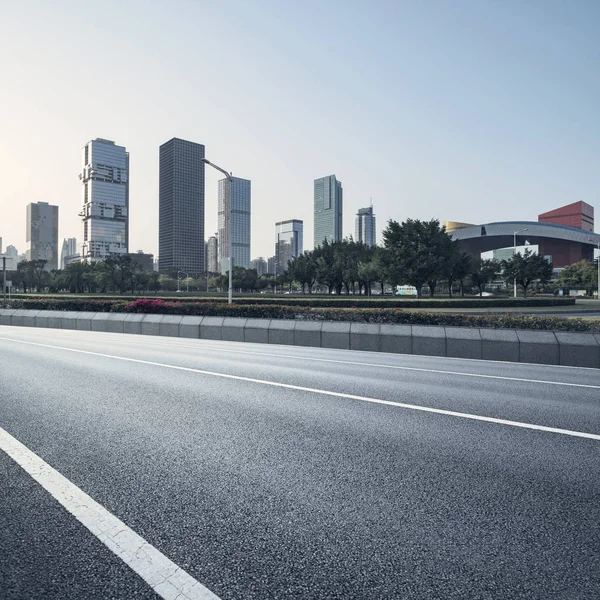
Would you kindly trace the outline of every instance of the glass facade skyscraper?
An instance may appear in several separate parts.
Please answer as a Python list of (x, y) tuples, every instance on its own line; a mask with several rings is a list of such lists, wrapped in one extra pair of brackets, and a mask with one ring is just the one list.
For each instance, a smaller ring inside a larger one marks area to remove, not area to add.
[(26, 210), (26, 240), (28, 247), (26, 251), (26, 256), (27, 260), (45, 260), (46, 262), (44, 269), (49, 271), (58, 269), (58, 206), (50, 205), (45, 202), (29, 203)]
[(276, 223), (276, 245), (275, 250), (277, 273), (278, 275), (283, 273), (287, 270), (288, 262), (299, 256), (303, 253), (303, 221), (294, 219)]
[(177, 138), (173, 138), (160, 146), (159, 151), (159, 272), (169, 272), (184, 271), (190, 276), (205, 272), (205, 165), (202, 161), (205, 155), (204, 145)]
[(355, 221), (355, 236), (354, 241), (362, 243), (368, 246), (376, 246), (376, 218), (373, 212), (373, 206), (359, 209)]
[(314, 180), (314, 248), (319, 247), (326, 239), (329, 243), (342, 240), (342, 224), (343, 196), (342, 183), (336, 179), (336, 175), (332, 175)]
[(251, 181), (232, 176), (232, 180), (224, 179), (218, 181), (218, 238), (219, 270), (223, 274), (229, 270), (228, 264), (230, 241), (229, 234), (230, 230), (229, 215), (231, 211), (232, 223), (232, 243), (233, 265), (238, 267), (249, 268), (250, 264), (251, 228)]
[(60, 258), (60, 269), (64, 269), (69, 263), (69, 258), (75, 257), (77, 254), (77, 242), (76, 238), (65, 238), (63, 241)]
[(82, 170), (80, 177), (83, 187), (83, 209), (80, 214), (83, 220), (83, 230), (81, 254), (82, 259), (93, 261), (103, 260), (116, 255), (123, 255), (128, 252), (129, 220), (129, 155), (125, 147), (116, 145), (113, 141), (98, 138), (85, 145), (82, 152)]

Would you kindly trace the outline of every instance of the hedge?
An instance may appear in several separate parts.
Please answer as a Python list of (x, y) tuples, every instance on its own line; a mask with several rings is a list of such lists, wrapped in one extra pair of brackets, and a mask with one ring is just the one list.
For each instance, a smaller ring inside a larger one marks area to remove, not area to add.
[(315, 308), (303, 306), (279, 305), (229, 305), (224, 303), (189, 301), (167, 301), (160, 299), (140, 299), (133, 301), (122, 300), (48, 299), (12, 300), (10, 307), (37, 310), (57, 310), (107, 312), (124, 312), (253, 318), (333, 321), (458, 326), (496, 328), (594, 332), (600, 332), (600, 321), (586, 321), (582, 319), (537, 315), (528, 315), (504, 313), (489, 313), (478, 315), (470, 315), (458, 313), (436, 313), (412, 311), (408, 312), (397, 308)]
[[(319, 308), (419, 308), (489, 308), (569, 306), (575, 304), (575, 298), (548, 297), (516, 298), (481, 298), (411, 299), (394, 297), (380, 298), (354, 296), (338, 297), (283, 296), (278, 298), (262, 297), (234, 297), (236, 304), (251, 305), (266, 305), (297, 306)], [(131, 301), (141, 299), (137, 296), (30, 296), (16, 296), (14, 300), (36, 300), (70, 302), (76, 301), (85, 302), (97, 301), (102, 302)], [(221, 296), (207, 297), (178, 297), (162, 296), (158, 299), (165, 301), (186, 302), (223, 303), (225, 299)], [(140, 298), (146, 300), (153, 300), (157, 298)]]

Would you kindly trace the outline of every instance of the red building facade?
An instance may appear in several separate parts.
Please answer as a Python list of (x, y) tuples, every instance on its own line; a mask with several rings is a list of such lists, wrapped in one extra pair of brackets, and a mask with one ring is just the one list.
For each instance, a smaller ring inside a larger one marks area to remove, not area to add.
[[(569, 226), (594, 233), (594, 208), (585, 202), (579, 201), (539, 215), (538, 222)], [(539, 243), (539, 253), (544, 256), (551, 256), (553, 268), (561, 268), (577, 262), (583, 259), (593, 260), (593, 250), (581, 243), (556, 240), (545, 240)]]

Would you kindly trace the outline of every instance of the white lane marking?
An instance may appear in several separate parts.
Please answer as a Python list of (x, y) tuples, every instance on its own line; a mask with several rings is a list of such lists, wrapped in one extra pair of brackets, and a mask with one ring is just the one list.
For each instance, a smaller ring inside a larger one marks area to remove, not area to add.
[(0, 448), (107, 547), (135, 572), (139, 576), (148, 583), (155, 593), (166, 600), (219, 600), (218, 597), (131, 529), (120, 520), (6, 431), (0, 427)]
[[(352, 361), (331, 359), (273, 353), (248, 351), (232, 349), (228, 347), (222, 346), (216, 348), (227, 352), (250, 355), (294, 359), (294, 360), (320, 362), (340, 364), (409, 371), (424, 372), (471, 377), (476, 377), (521, 382), (532, 383), (600, 389), (600, 385), (563, 382), (522, 378), (453, 371), (395, 365), (389, 365), (378, 363), (370, 363), (359, 361)], [(181, 347), (194, 348), (191, 345), (185, 346), (176, 346)], [(213, 347), (204, 349), (207, 351), (212, 351)], [(445, 359), (451, 357), (439, 357)], [(516, 363), (506, 363), (514, 365)], [(594, 369), (595, 372), (599, 370)]]
[[(169, 344), (179, 348), (190, 348), (206, 350), (221, 349), (231, 353), (252, 354), (286, 358), (369, 366), (373, 367), (412, 370), (420, 370), (415, 367), (406, 367), (376, 363), (353, 362), (330, 359), (322, 359), (274, 353), (265, 353), (237, 350), (231, 347), (232, 345), (265, 346), (265, 343), (243, 342), (194, 338), (181, 338), (174, 336), (144, 335), (138, 334), (126, 334), (115, 332), (102, 332), (86, 330), (61, 330), (61, 334), (73, 333), (73, 337), (80, 338), (82, 334), (91, 339), (103, 341), (110, 337), (117, 341), (122, 342), (124, 336), (133, 337), (130, 341), (139, 341), (142, 336), (144, 345), (152, 345), (162, 347)], [(534, 368), (568, 370), (582, 370), (596, 374), (600, 373), (599, 368), (564, 365), (552, 365), (541, 363), (516, 363), (512, 361), (454, 357), (443, 357), (385, 352), (314, 347), (301, 347), (310, 350), (317, 350), (326, 351), (331, 350), (397, 358), (416, 358), (426, 360), (430, 360), (442, 358), (449, 361), (473, 363), (481, 363), (481, 366), (490, 366), (496, 364), (506, 365), (516, 369), (520, 368)], [(586, 385), (543, 380), (514, 378), (481, 374), (446, 371), (436, 371), (429, 369), (420, 369), (429, 372), (435, 372), (459, 375), (487, 377), (527, 382), (542, 383), (580, 387)], [(23, 327), (4, 326), (22, 333)], [(48, 330), (45, 328), (29, 328), (41, 333)], [(284, 344), (274, 344), (278, 347), (291, 347)], [(188, 342), (198, 342), (200, 344), (178, 343), (183, 341)], [(590, 385), (589, 387), (600, 389), (600, 385)], [(219, 346), (218, 342), (226, 342), (226, 346)]]
[(600, 441), (600, 434), (595, 434), (515, 421), (417, 405), (373, 398), (357, 395), (319, 389), (223, 373), (144, 360), (78, 349), (0, 337), (1, 340), (13, 341), (18, 343), (43, 347), (135, 363), (159, 367), (246, 382), (340, 398), (344, 398), (388, 406), (479, 421), (559, 434), (596, 440)]
[[(426, 368), (392, 365), (387, 365), (379, 363), (370, 363), (359, 361), (351, 361), (293, 355), (278, 353), (257, 352), (232, 349), (224, 346), (216, 346), (217, 349), (221, 349), (232, 353), (270, 357), (293, 359), (300, 361), (307, 361), (359, 366), (417, 372), (421, 372), (497, 380), (571, 387), (593, 389), (600, 389), (600, 385), (564, 382), (484, 374)], [(177, 348), (195, 348), (211, 352), (216, 347), (202, 348), (194, 345), (180, 344), (172, 344)], [(0, 339), (25, 343), (35, 343), (3, 337)], [(165, 345), (160, 343), (154, 343), (158, 346)], [(149, 342), (144, 341), (144, 346)], [(514, 365), (516, 363), (506, 363)]]

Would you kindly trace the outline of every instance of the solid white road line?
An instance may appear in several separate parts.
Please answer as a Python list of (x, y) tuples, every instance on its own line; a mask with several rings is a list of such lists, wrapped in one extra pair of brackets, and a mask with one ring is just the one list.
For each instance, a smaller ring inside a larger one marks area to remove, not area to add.
[(0, 448), (18, 464), (96, 537), (138, 575), (151, 586), (155, 593), (166, 600), (219, 600), (218, 597), (132, 530), (119, 519), (95, 501), (29, 449), (0, 427)]
[(576, 437), (591, 439), (600, 441), (600, 435), (596, 434), (520, 422), (429, 407), (379, 399), (356, 395), (258, 379), (169, 364), (78, 349), (0, 337), (0, 340), (10, 341), (18, 343), (95, 356), (146, 365), (159, 367), (246, 382), (340, 398), (344, 398), (388, 406), (485, 422)]

